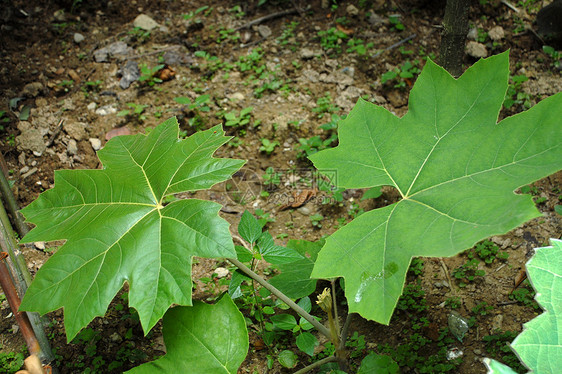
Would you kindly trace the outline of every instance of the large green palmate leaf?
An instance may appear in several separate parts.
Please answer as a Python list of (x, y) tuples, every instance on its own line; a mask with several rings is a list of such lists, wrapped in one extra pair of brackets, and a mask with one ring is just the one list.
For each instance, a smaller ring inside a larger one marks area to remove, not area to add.
[(164, 317), (163, 324), (163, 334), (167, 352), (164, 357), (152, 362), (144, 364), (127, 372), (132, 374), (173, 373), (212, 374), (235, 374), (246, 356), (249, 346), (248, 334), (244, 317), (228, 295), (223, 295), (220, 301), (213, 305), (208, 305), (201, 302), (195, 302), (193, 307), (177, 307), (168, 311)]
[[(545, 312), (525, 324), (522, 332), (516, 337), (511, 346), (525, 366), (533, 373), (552, 373), (559, 372), (562, 365), (562, 240), (551, 239), (552, 246), (537, 249), (534, 255), (528, 262), (526, 266), (529, 279), (536, 292), (535, 300), (543, 307)], [(515, 373), (513, 370), (493, 360), (484, 359), (490, 373)]]
[(535, 300), (544, 308), (545, 312), (525, 324), (523, 330), (512, 343), (512, 347), (526, 367), (535, 373), (553, 373), (561, 370), (562, 366), (562, 241), (551, 239), (552, 246), (537, 249), (535, 254), (527, 264), (526, 268), (530, 281), (536, 292)]
[(217, 215), (221, 205), (212, 202), (194, 199), (177, 200), (165, 206), (165, 198), (176, 193), (205, 189), (228, 178), (243, 165), (244, 161), (211, 157), (217, 148), (229, 140), (219, 126), (197, 133), (185, 140), (178, 139), (179, 129), (176, 119), (172, 117), (146, 135), (121, 136), (111, 139), (98, 154), (104, 166), (104, 170), (63, 170), (55, 172), (55, 188), (45, 192), (21, 212), (37, 226), (23, 238), (24, 242), (61, 240), (66, 239), (65, 245), (40, 269), (22, 301), (21, 309), (44, 313), (63, 307), (65, 315), (65, 327), (69, 341), (96, 316), (103, 315), (112, 299), (126, 281), (130, 285), (129, 302), (138, 312), (143, 329), (147, 333), (164, 314), (171, 304), (191, 305), (191, 256), (210, 257), (232, 257), (235, 253), (227, 222)]
[(310, 157), (317, 168), (327, 174), (336, 171), (335, 185), (346, 188), (366, 188), (384, 185), (394, 186), (402, 196), (400, 201), (389, 206), (367, 212), (329, 237), (318, 258), (311, 276), (315, 278), (344, 277), (350, 312), (358, 312), (365, 318), (388, 324), (402, 290), (407, 270), (413, 256), (451, 256), (474, 245), (478, 241), (495, 234), (503, 233), (539, 215), (529, 195), (514, 194), (517, 188), (562, 169), (562, 95), (558, 94), (544, 100), (529, 110), (497, 123), (498, 114), (507, 88), (509, 71), (508, 52), (477, 62), (456, 80), (435, 63), (428, 61), (411, 91), (408, 113), (400, 119), (381, 107), (360, 100), (346, 119), (339, 123), (339, 147), (320, 152)]

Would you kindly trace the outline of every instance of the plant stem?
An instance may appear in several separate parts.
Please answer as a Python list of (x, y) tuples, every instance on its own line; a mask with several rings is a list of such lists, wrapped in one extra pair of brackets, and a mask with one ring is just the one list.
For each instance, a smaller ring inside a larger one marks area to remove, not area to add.
[(333, 309), (334, 313), (335, 325), (338, 335), (341, 330), (340, 329), (339, 319), (337, 307), (336, 292), (335, 283), (337, 278), (331, 280), (332, 290)]
[(336, 361), (337, 360), (335, 356), (330, 356), (316, 362), (302, 369), (301, 369), (294, 373), (295, 374), (303, 374), (308, 372), (322, 365), (327, 363)]
[[(0, 174), (0, 191), (6, 202), (6, 207), (8, 211), (12, 216), (14, 223), (16, 229), (21, 238), (29, 231), (29, 229), (22, 218), (21, 213), (19, 213), (19, 209), (14, 195), (11, 189), (6, 176), (3, 171)], [(0, 162), (5, 163), (4, 159), (2, 154), (0, 152)]]
[(340, 338), (340, 345), (337, 350), (341, 350), (345, 349), (345, 345), (347, 338), (349, 327), (351, 323), (354, 313), (349, 313), (346, 318), (343, 328), (341, 331)]
[(464, 56), (464, 51), (466, 38), (468, 27), (468, 20), (469, 0), (447, 0), (443, 22), (444, 30), (441, 42), (440, 51), (439, 62), (452, 76), (457, 77), (462, 74), (462, 60)]
[(232, 263), (249, 276), (271, 292), (314, 326), (318, 331), (324, 335), (329, 339), (331, 339), (331, 335), (329, 330), (322, 324), (311, 315), (276, 288), (270, 284), (263, 278), (249, 268), (241, 262), (236, 259), (228, 258), (227, 260)]

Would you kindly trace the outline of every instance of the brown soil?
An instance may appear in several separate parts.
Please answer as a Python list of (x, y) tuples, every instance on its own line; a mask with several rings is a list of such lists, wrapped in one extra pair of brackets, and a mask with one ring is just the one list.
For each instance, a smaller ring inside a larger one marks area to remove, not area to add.
[[(93, 2), (49, 1), (13, 1), (14, 8), (6, 6), (1, 15), (0, 54), (0, 108), (10, 119), (0, 134), (0, 144), (20, 206), (26, 206), (54, 184), (54, 169), (101, 167), (89, 138), (104, 140), (108, 131), (125, 126), (133, 133), (143, 132), (175, 114), (187, 136), (195, 131), (188, 123), (195, 114), (173, 100), (183, 95), (194, 99), (203, 93), (211, 95), (210, 112), (203, 114), (205, 129), (222, 121), (214, 114), (252, 107), (252, 124), (261, 121), (260, 127), (249, 127), (245, 136), (231, 127), (227, 133), (240, 138), (240, 144), (222, 147), (217, 155), (249, 160), (241, 172), (233, 177), (234, 192), (224, 183), (194, 195), (224, 204), (222, 214), (235, 228), (243, 211), (261, 209), (276, 220), (266, 226), (281, 245), (291, 238), (316, 240), (334, 233), (342, 216), (349, 222), (353, 202), (366, 210), (390, 204), (398, 198), (389, 187), (379, 199), (360, 201), (363, 190), (344, 191), (343, 201), (323, 204), (318, 196), (299, 209), (279, 209), (296, 189), (287, 183), (305, 179), (311, 165), (298, 156), (299, 139), (329, 135), (318, 126), (329, 122), (329, 113), (321, 119), (314, 110), (318, 99), (329, 93), (339, 116), (349, 112), (360, 94), (400, 116), (406, 113), (410, 80), (402, 89), (381, 84), (381, 75), (408, 60), (423, 63), (423, 56), (437, 56), (440, 40), (440, 29), (445, 1), (424, 1), (368, 2), (382, 21), (372, 26), (366, 16), (368, 11), (352, 1), (338, 2), (337, 9), (322, 8), (320, 1), (268, 1), (260, 7), (257, 2), (215, 1), (107, 1)], [(543, 215), (505, 235), (492, 238), (500, 249), (510, 254), (508, 260), (478, 265), (486, 274), (460, 289), (451, 272), (468, 260), (466, 254), (444, 259), (427, 258), (420, 276), (409, 275), (408, 284), (420, 284), (428, 309), (419, 313), (398, 309), (388, 327), (356, 317), (350, 328), (365, 336), (366, 347), (358, 352), (357, 363), (370, 350), (384, 351), (385, 343), (394, 349), (410, 341), (413, 322), (424, 316), (430, 324), (417, 332), (431, 340), (416, 354), (437, 357), (440, 348), (435, 340), (452, 309), (447, 300), (459, 297), (458, 313), (467, 318), (476, 317), (464, 340), (445, 343), (445, 350), (462, 350), (462, 363), (450, 372), (484, 373), (481, 357), (490, 356), (482, 340), (495, 326), (504, 331), (521, 332), (522, 324), (539, 314), (537, 308), (509, 301), (515, 280), (535, 247), (547, 245), (549, 238), (560, 237), (561, 217), (554, 212), (554, 206), (560, 204), (561, 172), (535, 183), (533, 193), (543, 201), (537, 206)], [(120, 372), (164, 354), (160, 323), (145, 338), (133, 312), (127, 308), (118, 294), (104, 318), (96, 318), (87, 329), (90, 334), (67, 345), (60, 310), (48, 314), (46, 327), (63, 373)], [(560, 74), (534, 34), (527, 31), (515, 32), (524, 24), (530, 25), (538, 11), (535, 5), (528, 8), (522, 17), (499, 2), (471, 6), (469, 19), (474, 26), (486, 31), (501, 25), (506, 36), (496, 42), (485, 39), (490, 55), (510, 49), (511, 72), (529, 77), (522, 87), (531, 105), (561, 90)], [(119, 40), (126, 41), (136, 62), (155, 67), (164, 52), (172, 51), (185, 60), (169, 65), (176, 72), (174, 79), (149, 87), (136, 82), (126, 89), (120, 88), (117, 70), (125, 65), (126, 59), (111, 58), (105, 63), (95, 62), (93, 51)], [(262, 85), (252, 83), (249, 72), (213, 70), (195, 52), (201, 49), (231, 65), (257, 47), (261, 48), (266, 65), (289, 87), (264, 92), (260, 98), (253, 94)], [(330, 29), (339, 17), (346, 17), (355, 37), (374, 43), (372, 51), (384, 49), (414, 33), (413, 40), (374, 57), (365, 58), (353, 53), (332, 54), (322, 49), (317, 31)], [(240, 30), (241, 40), (218, 40), (220, 28), (236, 28), (251, 20), (300, 4), (311, 9), (262, 22), (271, 29), (271, 36), (262, 39), (256, 27)], [(53, 143), (35, 155), (23, 142), (17, 113), (26, 105), (31, 106), (30, 125)], [(0, 321), (1, 352), (19, 352), (24, 344), (19, 332), (14, 332), (15, 321), (5, 300)], [(193, 266), (194, 298), (207, 299), (211, 287), (198, 279), (212, 276), (215, 267), (229, 265), (218, 261), (201, 259)], [(266, 365), (268, 352), (253, 344), (239, 373), (292, 372), (275, 363), (269, 372)], [(167, 29), (153, 31), (148, 35), (132, 34), (132, 22), (140, 14), (147, 14)], [(50, 252), (38, 250), (36, 245), (26, 245), (23, 251), (32, 274), (47, 260)], [(128, 109), (127, 103), (146, 104), (143, 120), (132, 116), (117, 116), (116, 111)], [(262, 178), (269, 166), (284, 173), (280, 186), (266, 185)], [(281, 143), (270, 156), (259, 151), (262, 137)], [(397, 32), (387, 20), (391, 14), (399, 14), (406, 30)], [(485, 315), (475, 315), (471, 310), (482, 301), (494, 308)], [(206, 5), (212, 10), (188, 20), (181, 16)], [(285, 44), (279, 40), (290, 21), (298, 23)], [(322, 228), (312, 227), (310, 214), (322, 214)], [(501, 117), (520, 112), (524, 106), (517, 104), (501, 113)], [(357, 16), (348, 14), (347, 8), (351, 3), (360, 10)], [(12, 112), (7, 103), (15, 97), (22, 97)], [(299, 352), (299, 369), (311, 361)], [(417, 373), (421, 370), (403, 366), (403, 373)], [(86, 38), (79, 43), (74, 42), (75, 32)], [(100, 108), (111, 108), (115, 111), (102, 116)], [(468, 67), (476, 60), (467, 55), (464, 62)], [(251, 343), (260, 340), (251, 328)], [(284, 343), (297, 352), (293, 339)], [(306, 58), (305, 48), (318, 56)], [(56, 132), (60, 120), (64, 120), (62, 131)], [(63, 243), (51, 243), (46, 248), (53, 248)], [(269, 198), (259, 195), (268, 190)], [(341, 80), (352, 76), (348, 84)]]

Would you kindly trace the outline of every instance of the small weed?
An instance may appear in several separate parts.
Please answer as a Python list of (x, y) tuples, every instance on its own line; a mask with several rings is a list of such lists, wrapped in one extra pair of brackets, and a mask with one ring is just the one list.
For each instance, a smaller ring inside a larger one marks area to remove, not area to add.
[(495, 308), (492, 306), (487, 304), (487, 302), (481, 302), (483, 303), (479, 303), (473, 308), (472, 309), (472, 313), (477, 316), (485, 316)]
[(517, 372), (526, 372), (525, 368), (521, 364), (519, 360), (508, 345), (514, 340), (518, 333), (513, 331), (497, 331), (492, 335), (485, 336), (481, 339), (485, 344), (485, 351), (493, 357), (502, 361)]
[(254, 213), (263, 229), (268, 223), (272, 223), (276, 221), (275, 218), (270, 216), (270, 213), (266, 213), (261, 209), (256, 209)]
[(117, 116), (130, 116), (135, 118), (138, 122), (142, 122), (147, 119), (146, 118), (146, 117), (143, 113), (144, 111), (149, 105), (138, 104), (130, 102), (126, 104), (132, 109), (126, 109), (121, 111), (117, 113)]
[(134, 40), (135, 41), (139, 41), (140, 43), (144, 43), (148, 41), (149, 40), (151, 35), (150, 31), (145, 30), (139, 27), (134, 27), (133, 29), (128, 32), (128, 33)]
[(478, 277), (483, 277), (486, 271), (478, 269), (479, 261), (474, 258), (467, 261), (467, 262), (454, 270), (453, 270), (452, 274), (455, 278), (459, 280), (458, 286), (462, 288), (466, 287), (468, 283), (472, 283)]
[[(235, 112), (229, 112), (224, 114), (224, 118), (225, 122), (224, 125), (228, 127), (241, 128), (246, 127), (250, 122), (251, 117), (251, 113), (253, 109), (252, 107), (246, 107), (240, 111), (238, 117)], [(242, 134), (241, 130), (241, 135), (245, 134), (245, 130)]]
[(496, 258), (503, 260), (507, 260), (509, 253), (499, 250), (499, 247), (492, 242), (487, 240), (479, 243), (472, 249), (468, 251), (468, 256), (470, 260), (476, 257), (482, 260), (487, 264), (492, 264)]
[(521, 287), (515, 290), (509, 295), (509, 299), (517, 301), (524, 306), (532, 308), (538, 311), (541, 309), (537, 302), (534, 300), (535, 292), (529, 284), (530, 283), (526, 280)]
[(182, 15), (183, 19), (186, 20), (191, 20), (198, 14), (208, 9), (210, 7), (208, 6), (203, 6), (193, 11), (191, 11), (187, 13)]
[(318, 35), (320, 38), (320, 43), (323, 49), (330, 55), (339, 55), (342, 51), (342, 46), (341, 48), (342, 41), (347, 39), (348, 35), (334, 27), (333, 27), (325, 31), (319, 31)]
[(556, 68), (559, 69), (561, 65), (559, 64), (561, 64), (560, 60), (562, 56), (562, 52), (556, 51), (553, 47), (545, 45), (544, 44), (543, 49), (543, 50), (552, 60), (551, 66)]
[(140, 81), (138, 82), (143, 82), (149, 86), (150, 87), (154, 86), (157, 83), (162, 83), (161, 79), (155, 76), (155, 74), (165, 66), (164, 64), (159, 64), (152, 68), (149, 68), (146, 64), (142, 64), (140, 67), (141, 71), (141, 75), (138, 80)]
[(283, 174), (280, 172), (276, 172), (274, 168), (272, 167), (268, 167), (265, 172), (265, 174), (261, 176), (263, 180), (267, 190), (271, 191), (279, 186), (281, 182), (281, 178)]
[(374, 47), (374, 43), (372, 42), (365, 44), (364, 40), (352, 38), (347, 43), (348, 46), (347, 53), (355, 53), (360, 56), (363, 56), (367, 54), (368, 50)]
[(8, 124), (10, 121), (9, 115), (8, 117), (6, 111), (0, 111), (0, 131), (4, 131), (4, 125)]
[[(0, 373), (14, 373), (23, 367), (24, 360), (27, 354), (27, 349), (24, 347), (21, 352), (0, 352)], [(2, 347), (0, 344), (0, 348)]]
[(417, 277), (423, 274), (423, 270), (424, 264), (423, 260), (420, 258), (413, 258), (409, 268), (408, 273), (413, 275)]
[(460, 308), (461, 304), (461, 300), (460, 297), (451, 297), (445, 300), (445, 305), (451, 309), (456, 309)]
[(393, 87), (402, 89), (413, 84), (412, 80), (422, 71), (418, 67), (419, 61), (417, 60), (412, 61), (414, 62), (406, 61), (400, 68), (396, 68), (385, 73), (381, 77), (381, 84), (385, 84), (388, 82), (393, 83)]
[(322, 227), (322, 222), (324, 219), (324, 217), (320, 214), (314, 214), (309, 217), (311, 222), (312, 226), (317, 229), (321, 229)]
[(188, 120), (188, 125), (198, 131), (204, 127), (205, 121), (201, 114), (203, 112), (209, 112), (210, 110), (209, 104), (210, 100), (210, 95), (206, 94), (197, 97), (193, 102), (187, 97), (177, 97), (173, 100), (182, 105), (184, 105), (188, 112), (187, 114)]
[(424, 312), (428, 309), (425, 298), (425, 293), (421, 287), (418, 279), (418, 282), (411, 284), (406, 285), (402, 294), (397, 304), (397, 309), (405, 311), (409, 311), (412, 313)]
[(390, 15), (389, 18), (389, 22), (391, 26), (391, 29), (398, 32), (403, 31), (405, 28), (400, 19), (400, 15)]
[(318, 105), (311, 110), (316, 113), (317, 113), (318, 117), (319, 118), (323, 118), (325, 114), (331, 114), (337, 112), (340, 108), (335, 105), (332, 102), (331, 94), (327, 93), (324, 97), (318, 98), (316, 104)]
[(299, 138), (299, 144), (297, 158), (302, 159), (307, 159), (307, 157), (331, 146), (337, 139), (337, 134), (333, 133), (330, 137), (324, 140), (319, 136), (314, 136), (308, 139), (304, 138)]
[(299, 22), (293, 21), (294, 22), (287, 23), (284, 28), (281, 35), (277, 39), (277, 43), (281, 46), (288, 46), (291, 51), (295, 52), (298, 45), (296, 41), (294, 33), (296, 28), (299, 24)]
[(231, 28), (227, 29), (222, 27), (219, 27), (218, 31), (219, 35), (217, 37), (216, 35), (216, 40), (215, 40), (217, 44), (221, 44), (224, 41), (235, 42), (240, 40), (240, 33)]
[(275, 140), (275, 142), (265, 138), (262, 138), (261, 141), (262, 145), (259, 147), (260, 152), (265, 152), (268, 156), (272, 154), (274, 151), (276, 147), (280, 145), (279, 141)]
[(528, 80), (528, 77), (524, 75), (516, 75), (510, 77), (511, 82), (508, 87), (504, 101), (503, 105), (506, 109), (510, 109), (514, 105), (520, 106), (521, 108), (528, 109), (531, 107), (531, 96), (528, 94), (522, 91), (522, 83)]
[(88, 97), (90, 93), (96, 93), (100, 91), (102, 82), (104, 81), (98, 80), (94, 81), (89, 81), (85, 82), (83, 86), (82, 85), (81, 90), (86, 98)]

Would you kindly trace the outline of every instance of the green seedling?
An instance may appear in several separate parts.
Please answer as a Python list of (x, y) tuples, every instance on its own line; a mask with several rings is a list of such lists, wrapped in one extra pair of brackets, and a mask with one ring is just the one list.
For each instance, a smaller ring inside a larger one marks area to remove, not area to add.
[(511, 107), (516, 106), (523, 109), (529, 109), (532, 105), (530, 100), (531, 96), (522, 90), (522, 84), (528, 80), (528, 77), (524, 75), (515, 75), (511, 77), (511, 83), (508, 87), (505, 97), (503, 105), (506, 109), (510, 109)]
[(181, 15), (184, 20), (191, 20), (197, 15), (202, 12), (207, 11), (205, 10), (209, 9), (209, 6), (203, 6), (193, 11), (191, 11), (187, 13)]
[(416, 60), (412, 61), (414, 62), (406, 61), (400, 68), (396, 68), (383, 74), (381, 77), (381, 84), (386, 84), (387, 82), (394, 83), (393, 87), (402, 89), (412, 85), (412, 80), (422, 71), (416, 66), (420, 63)]
[(458, 297), (452, 297), (445, 300), (445, 305), (451, 309), (456, 309), (460, 308), (461, 304), (461, 299)]
[(192, 103), (191, 98), (185, 97), (177, 97), (173, 100), (182, 105), (184, 105), (188, 112), (188, 125), (193, 128), (197, 131), (201, 130), (205, 124), (205, 120), (200, 113), (210, 111), (209, 102), (210, 104), (210, 95), (206, 94), (198, 96)]
[(332, 103), (332, 99), (330, 94), (326, 93), (325, 97), (318, 98), (316, 103), (316, 107), (312, 108), (313, 112), (317, 113), (318, 118), (323, 118), (325, 114), (331, 114), (336, 112), (340, 110), (336, 105)]
[(320, 43), (323, 49), (330, 55), (337, 55), (341, 54), (342, 50), (342, 46), (341, 45), (343, 41), (348, 39), (348, 35), (334, 27), (333, 27), (325, 31), (319, 31), (317, 35), (320, 39)]
[(453, 277), (459, 280), (458, 287), (464, 288), (470, 283), (474, 282), (478, 277), (483, 277), (486, 271), (478, 269), (478, 267), (480, 262), (476, 259), (472, 258), (474, 259), (469, 259), (466, 263), (455, 269), (454, 269), (452, 273)]
[(473, 249), (469, 250), (467, 254), (469, 259), (477, 257), (482, 260), (487, 264), (492, 264), (496, 258), (506, 261), (510, 254), (504, 251), (500, 251), (499, 247), (489, 240), (486, 240), (477, 244)]
[(142, 43), (143, 43), (147, 42), (150, 38), (151, 34), (151, 32), (147, 30), (145, 30), (139, 27), (134, 27), (134, 28), (128, 31), (128, 33), (133, 39)]
[(268, 167), (265, 172), (265, 173), (262, 177), (264, 184), (266, 187), (266, 189), (270, 191), (280, 186), (282, 174), (281, 172), (277, 172), (273, 167)]
[(299, 44), (296, 40), (294, 33), (300, 22), (293, 21), (288, 23), (287, 23), (283, 29), (282, 33), (276, 40), (279, 45), (288, 47), (290, 50), (294, 52)]
[(314, 214), (309, 217), (310, 219), (310, 221), (313, 227), (317, 229), (321, 229), (322, 227), (322, 221), (324, 220), (324, 216), (323, 216), (320, 214)]
[(162, 79), (159, 78), (154, 75), (165, 66), (164, 64), (160, 64), (153, 67), (154, 68), (150, 68), (145, 64), (140, 65), (141, 75), (138, 80), (144, 83), (150, 87), (151, 87), (158, 83), (163, 83)]
[[(223, 115), (225, 121), (224, 125), (228, 127), (232, 127), (240, 129), (245, 128), (250, 123), (251, 117), (251, 113), (253, 109), (252, 107), (246, 107), (239, 112), (239, 115), (236, 115), (236, 112), (228, 112)], [(241, 135), (245, 134), (245, 131), (241, 131)]]
[(149, 105), (140, 104), (136, 104), (136, 103), (131, 102), (126, 105), (132, 109), (126, 109), (121, 111), (117, 113), (117, 116), (129, 116), (134, 117), (137, 121), (142, 122), (146, 120), (146, 116), (143, 114), (145, 110)]
[(279, 141), (275, 140), (275, 142), (265, 138), (262, 138), (261, 141), (262, 145), (259, 147), (260, 152), (265, 152), (268, 156), (272, 154), (274, 151), (276, 147), (280, 145)]
[(355, 53), (360, 56), (365, 56), (368, 52), (370, 49), (374, 47), (374, 43), (370, 42), (365, 44), (365, 41), (361, 39), (352, 38), (347, 42), (348, 50), (347, 48), (347, 53)]
[(402, 24), (400, 15), (390, 15), (389, 17), (389, 21), (392, 30), (397, 31), (399, 32), (404, 30), (405, 28), (406, 27)]
[(553, 47), (545, 45), (544, 44), (543, 49), (543, 50), (551, 59), (552, 60), (551, 65), (557, 69), (559, 69), (561, 65), (560, 64), (560, 60), (562, 56), (562, 52), (556, 51)]
[(333, 133), (331, 136), (324, 140), (319, 136), (314, 136), (308, 139), (304, 138), (299, 139), (299, 145), (297, 149), (298, 151), (297, 157), (300, 159), (305, 159), (310, 156), (324, 149), (331, 147), (333, 143), (337, 142), (337, 134)]
[(494, 308), (492, 305), (488, 305), (487, 302), (481, 302), (476, 305), (476, 306), (471, 309), (472, 313), (477, 316), (484, 316), (489, 314)]

